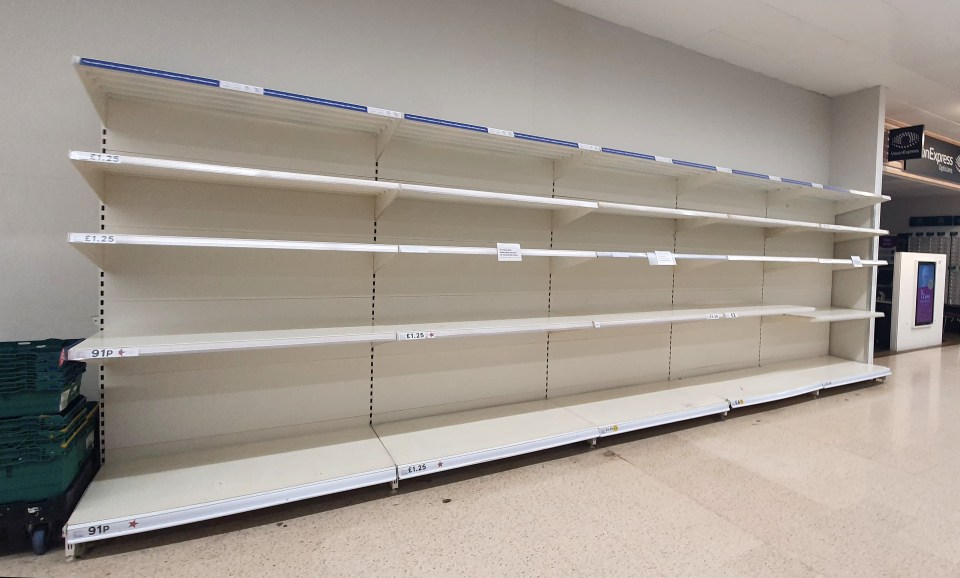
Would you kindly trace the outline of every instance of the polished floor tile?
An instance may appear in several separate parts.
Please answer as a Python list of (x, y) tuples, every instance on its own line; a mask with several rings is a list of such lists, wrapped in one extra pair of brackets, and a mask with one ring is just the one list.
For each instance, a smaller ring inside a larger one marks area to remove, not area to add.
[(298, 503), (249, 514), (105, 542), (90, 549), (85, 559), (67, 564), (58, 550), (39, 558), (29, 554), (0, 554), (0, 575), (31, 576), (416, 576), (524, 576), (871, 577), (960, 577), (960, 346), (885, 357), (878, 362), (892, 366), (895, 375), (882, 384), (853, 386), (795, 400), (732, 412), (727, 421), (705, 419), (602, 440), (594, 450), (582, 444), (404, 483), (397, 494), (380, 487)]

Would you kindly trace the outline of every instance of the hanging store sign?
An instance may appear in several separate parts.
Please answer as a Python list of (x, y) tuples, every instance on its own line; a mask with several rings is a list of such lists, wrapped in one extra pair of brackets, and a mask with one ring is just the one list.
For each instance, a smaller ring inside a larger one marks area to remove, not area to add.
[(960, 146), (928, 136), (924, 140), (921, 158), (905, 161), (903, 170), (908, 173), (960, 184)]
[(922, 151), (924, 144), (924, 125), (914, 126), (888, 130), (888, 161), (914, 159), (918, 159), (922, 158)]

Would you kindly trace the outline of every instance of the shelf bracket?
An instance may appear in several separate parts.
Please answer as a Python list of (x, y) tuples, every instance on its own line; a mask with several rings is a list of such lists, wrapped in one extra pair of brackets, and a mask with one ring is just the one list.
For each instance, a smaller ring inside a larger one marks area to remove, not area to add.
[(676, 232), (683, 232), (712, 225), (723, 222), (725, 219), (707, 218), (695, 218), (693, 219), (678, 219), (676, 222)]
[(379, 161), (403, 119), (392, 119), (382, 131), (377, 135), (376, 156), (376, 160)]
[(378, 272), (390, 261), (398, 255), (398, 253), (389, 252), (391, 253), (373, 253), (373, 265), (374, 273)]
[(399, 190), (388, 190), (382, 192), (377, 195), (376, 202), (375, 219), (379, 219), (382, 215), (397, 198), (399, 194)]
[(554, 171), (554, 182), (557, 182), (566, 177), (573, 170), (587, 166), (589, 163), (587, 157), (582, 151), (578, 151), (573, 156), (553, 161)]
[(561, 270), (571, 268), (582, 264), (588, 261), (593, 261), (597, 259), (589, 257), (582, 258), (571, 257), (550, 257), (550, 265), (551, 273), (555, 273)]
[(703, 188), (719, 180), (721, 173), (717, 172), (712, 172), (708, 173), (677, 178), (677, 192), (678, 196), (685, 195)]
[(567, 209), (559, 209), (553, 211), (553, 228), (556, 229), (569, 224), (593, 212), (594, 208), (571, 208)]

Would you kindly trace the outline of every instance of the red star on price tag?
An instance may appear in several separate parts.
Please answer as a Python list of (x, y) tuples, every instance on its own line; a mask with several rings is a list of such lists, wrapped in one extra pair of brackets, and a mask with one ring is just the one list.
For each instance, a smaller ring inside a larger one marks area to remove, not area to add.
[(129, 522), (129, 527), (134, 528), (136, 528), (138, 524), (136, 520), (133, 520)]

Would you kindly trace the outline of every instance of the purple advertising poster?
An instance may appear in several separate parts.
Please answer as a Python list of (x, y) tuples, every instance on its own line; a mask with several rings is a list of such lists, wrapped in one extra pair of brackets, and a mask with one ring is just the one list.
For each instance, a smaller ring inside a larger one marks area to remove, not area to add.
[(934, 319), (934, 302), (936, 275), (936, 264), (933, 262), (918, 262), (917, 286), (915, 316), (915, 325), (919, 326), (932, 324)]

